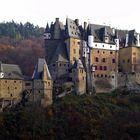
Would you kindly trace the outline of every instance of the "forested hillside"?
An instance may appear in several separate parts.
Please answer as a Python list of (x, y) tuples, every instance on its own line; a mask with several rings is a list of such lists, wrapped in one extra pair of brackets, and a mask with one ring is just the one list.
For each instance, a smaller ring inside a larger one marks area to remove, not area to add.
[(75, 96), (70, 95), (63, 98), (55, 101), (53, 105), (45, 109), (41, 108), (37, 105), (22, 107), (24, 108), (13, 108), (13, 110), (8, 112), (8, 111), (0, 114), (0, 139), (5, 140), (37, 140), (139, 140), (140, 138), (140, 95), (130, 95), (120, 96), (118, 92), (117, 95), (113, 94), (109, 94), (105, 94), (91, 95)]
[(32, 24), (28, 22), (24, 24), (20, 23), (16, 23), (13, 21), (11, 22), (6, 22), (0, 23), (0, 61), (2, 61), (4, 63), (8, 63), (19, 64), (25, 74), (30, 75), (32, 75), (33, 69), (38, 57), (43, 57), (45, 56), (44, 43), (43, 38), (44, 28), (40, 28), (39, 26), (35, 26)]

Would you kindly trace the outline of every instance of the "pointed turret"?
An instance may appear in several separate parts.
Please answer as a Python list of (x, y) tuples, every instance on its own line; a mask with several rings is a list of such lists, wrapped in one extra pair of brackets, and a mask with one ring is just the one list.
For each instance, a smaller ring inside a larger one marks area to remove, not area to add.
[(42, 78), (43, 81), (50, 79), (48, 80), (51, 80), (51, 78), (50, 74), (48, 70), (48, 68), (46, 64), (45, 63), (43, 67)]
[(44, 58), (39, 58), (35, 68), (34, 73), (32, 79), (33, 77), (33, 100), (37, 103), (41, 103), (42, 106), (45, 107), (52, 104), (52, 91), (53, 83), (49, 72), (48, 67)]
[(86, 73), (83, 65), (81, 60), (79, 59), (77, 60), (75, 60), (75, 61), (72, 68), (72, 81), (73, 81), (76, 94), (81, 95), (86, 93)]
[(81, 60), (79, 59), (77, 60), (75, 60), (73, 67), (73, 68), (78, 69), (79, 68), (84, 69), (84, 67)]
[(51, 80), (52, 79), (50, 73), (48, 69), (48, 67), (44, 58), (39, 58), (38, 61), (38, 63), (36, 64), (32, 78), (35, 79), (42, 79), (43, 81), (43, 74), (44, 76), (47, 80)]
[(45, 31), (45, 33), (50, 33), (50, 31), (49, 24), (47, 23)]

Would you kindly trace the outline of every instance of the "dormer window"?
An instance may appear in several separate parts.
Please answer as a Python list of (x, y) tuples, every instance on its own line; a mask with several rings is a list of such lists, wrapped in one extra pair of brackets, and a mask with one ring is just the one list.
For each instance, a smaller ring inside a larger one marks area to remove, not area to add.
[(105, 37), (105, 42), (108, 43), (109, 41), (109, 37)]
[(51, 33), (45, 33), (44, 35), (44, 39), (51, 39)]

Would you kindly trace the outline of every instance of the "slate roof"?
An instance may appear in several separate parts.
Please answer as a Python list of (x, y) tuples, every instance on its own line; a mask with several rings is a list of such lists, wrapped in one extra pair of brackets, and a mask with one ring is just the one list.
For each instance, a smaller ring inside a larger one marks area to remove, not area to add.
[(47, 79), (50, 80), (52, 79), (50, 73), (46, 62), (44, 58), (39, 58), (38, 61), (38, 63), (36, 64), (32, 78), (35, 79), (42, 79), (44, 66), (45, 65), (47, 72), (46, 76), (47, 74)]
[(52, 64), (51, 63), (51, 61), (54, 55), (55, 50), (56, 51), (58, 44), (62, 41), (60, 40), (55, 40), (51, 41), (49, 40), (46, 44), (46, 60), (48, 65)]
[(2, 78), (7, 79), (17, 79), (22, 80), (23, 79), (23, 75), (19, 66), (18, 65), (10, 64), (6, 64), (0, 63), (0, 68), (2, 73), (3, 72), (4, 73), (4, 77)]
[(52, 22), (50, 28), (49, 27), (48, 23), (45, 30), (45, 33), (51, 33), (52, 38), (50, 39), (63, 39), (64, 38), (65, 28), (65, 27), (62, 22), (59, 21), (59, 17), (58, 19), (57, 17), (55, 23)]
[(129, 32), (126, 30), (117, 30), (116, 28), (116, 32), (118, 33), (118, 36), (120, 47), (125, 47), (126, 38), (126, 34)]
[(75, 24), (77, 23), (73, 20), (68, 18), (66, 20), (66, 37), (80, 38), (81, 36), (81, 35), (78, 25)]
[(94, 24), (89, 24), (88, 27), (88, 32), (87, 30), (88, 34), (89, 35), (93, 35), (94, 37), (94, 41), (97, 42), (104, 42), (104, 37), (109, 37), (109, 43), (114, 43), (114, 38), (115, 34), (113, 33), (113, 29), (109, 26), (100, 25)]
[(137, 34), (135, 30), (117, 30), (118, 34), (119, 42), (120, 40), (120, 45), (121, 47), (125, 47), (126, 39), (126, 34), (128, 34), (128, 46), (137, 46)]
[(66, 46), (63, 42), (59, 42), (59, 45), (58, 43), (57, 47), (52, 56), (51, 63), (60, 62), (69, 62), (68, 56), (66, 48)]
[(80, 59), (76, 59), (72, 67), (73, 68), (77, 69), (78, 68), (84, 68), (84, 67), (81, 60)]
[(45, 33), (50, 33), (50, 30), (48, 22), (45, 29)]
[(136, 31), (135, 30), (131, 30), (127, 33), (129, 34), (128, 46), (136, 46), (137, 37), (136, 36)]

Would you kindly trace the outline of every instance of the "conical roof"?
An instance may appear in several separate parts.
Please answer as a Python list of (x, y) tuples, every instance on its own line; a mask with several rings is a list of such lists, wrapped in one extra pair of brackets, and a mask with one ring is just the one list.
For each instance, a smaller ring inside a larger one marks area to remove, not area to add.
[(52, 79), (50, 73), (46, 62), (44, 58), (39, 58), (38, 61), (38, 63), (36, 64), (32, 78), (35, 79), (43, 79), (43, 77), (44, 75), (46, 79), (51, 80)]
[(74, 63), (72, 68), (76, 68), (74, 69), (80, 68), (84, 68), (84, 67), (81, 60), (80, 59), (76, 59)]
[(59, 42), (59, 44), (58, 44), (56, 49), (54, 53), (52, 58), (51, 63), (60, 62), (69, 62), (68, 59), (68, 57), (66, 47), (64, 43), (63, 42)]

